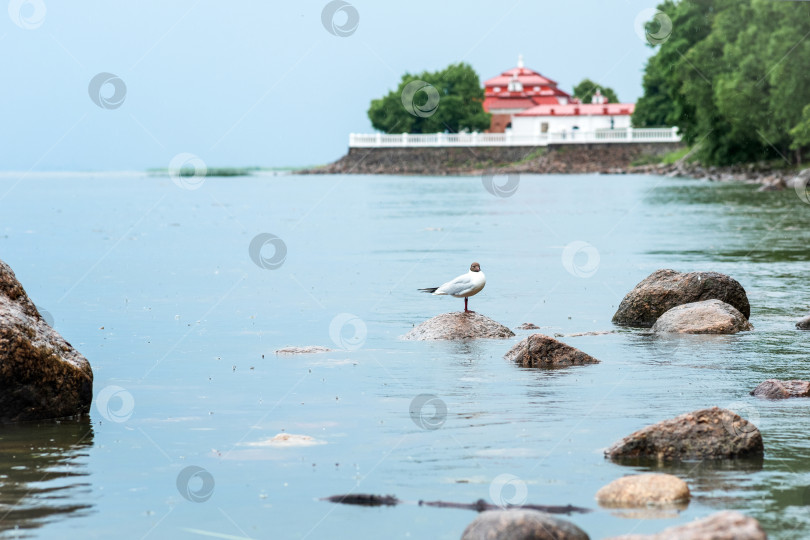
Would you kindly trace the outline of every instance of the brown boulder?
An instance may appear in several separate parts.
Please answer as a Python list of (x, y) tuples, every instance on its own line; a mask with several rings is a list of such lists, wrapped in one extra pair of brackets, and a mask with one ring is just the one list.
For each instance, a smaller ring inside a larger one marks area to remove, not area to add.
[(588, 535), (572, 523), (555, 517), (549, 514), (534, 510), (511, 509), (507, 510), (484, 511), (469, 524), (462, 534), (461, 540), (589, 540)]
[(420, 324), (403, 336), (404, 340), (458, 340), (481, 339), (507, 339), (515, 335), (510, 329), (487, 317), (477, 313), (452, 312), (436, 316)]
[(597, 359), (575, 348), (542, 334), (532, 334), (515, 345), (505, 355), (505, 359), (519, 363), (522, 367), (543, 368), (551, 368), (600, 363)]
[(750, 305), (745, 291), (739, 282), (726, 275), (714, 272), (699, 272), (683, 273), (668, 269), (656, 271), (639, 283), (625, 296), (613, 318), (614, 323), (622, 325), (642, 327), (651, 327), (661, 315), (675, 306), (704, 300), (717, 299), (733, 306), (742, 313), (746, 319), (750, 317)]
[(0, 422), (46, 419), (73, 416), (89, 412), (92, 399), (93, 374), (89, 362), (45, 322), (8, 265), (0, 260)]
[(751, 395), (768, 399), (782, 399), (794, 397), (810, 397), (810, 381), (794, 380), (785, 380), (769, 379), (759, 384), (750, 394)]
[(734, 334), (741, 331), (753, 330), (753, 327), (742, 313), (734, 307), (719, 300), (713, 299), (679, 305), (667, 311), (659, 317), (652, 327), (652, 331), (659, 333), (716, 334)]
[(757, 520), (735, 511), (722, 511), (684, 525), (667, 528), (659, 533), (651, 535), (633, 534), (609, 538), (605, 540), (752, 540), (766, 540), (767, 536)]
[(687, 413), (643, 428), (617, 442), (605, 451), (605, 457), (614, 460), (648, 460), (669, 461), (683, 459), (712, 459), (761, 457), (764, 452), (762, 437), (756, 426), (729, 410), (713, 407)]
[(601, 506), (613, 508), (627, 508), (646, 507), (650, 505), (659, 506), (664, 506), (682, 504), (688, 502), (690, 498), (690, 491), (686, 482), (674, 475), (659, 473), (646, 473), (622, 477), (601, 488), (596, 495), (597, 501)]

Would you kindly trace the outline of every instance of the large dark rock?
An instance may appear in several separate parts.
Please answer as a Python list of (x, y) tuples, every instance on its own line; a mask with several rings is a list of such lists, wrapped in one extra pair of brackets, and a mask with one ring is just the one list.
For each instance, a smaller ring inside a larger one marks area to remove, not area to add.
[(487, 317), (474, 312), (452, 312), (436, 316), (418, 325), (405, 335), (402, 339), (409, 340), (465, 340), (486, 338), (491, 339), (505, 339), (515, 336), (510, 329)]
[(512, 347), (505, 355), (506, 359), (517, 363), (524, 367), (541, 368), (551, 368), (600, 363), (597, 359), (575, 348), (540, 333), (529, 336)]
[(753, 326), (741, 312), (731, 305), (715, 299), (679, 305), (667, 311), (659, 317), (652, 327), (653, 332), (661, 333), (714, 334), (734, 334), (741, 331), (753, 330)]
[(810, 315), (807, 315), (796, 323), (796, 327), (799, 329), (804, 330), (810, 330)]
[(762, 437), (756, 426), (729, 410), (713, 407), (687, 413), (643, 428), (617, 442), (604, 452), (606, 457), (613, 460), (650, 460), (667, 461), (683, 459), (711, 459), (761, 457), (764, 452)]
[(514, 509), (482, 512), (477, 518), (468, 525), (462, 535), (461, 540), (589, 540), (588, 535), (574, 524), (546, 513), (534, 510)]
[(614, 323), (622, 325), (642, 327), (651, 327), (662, 314), (679, 305), (711, 299), (717, 299), (733, 306), (743, 314), (747, 320), (750, 316), (750, 305), (745, 291), (739, 282), (726, 275), (714, 272), (699, 272), (683, 273), (668, 269), (656, 271), (639, 283), (625, 296), (613, 318)]
[(735, 511), (721, 511), (702, 519), (696, 520), (688, 524), (668, 528), (659, 533), (651, 535), (632, 534), (609, 538), (605, 540), (766, 540), (767, 536), (757, 520)]
[(751, 395), (768, 399), (782, 399), (794, 397), (810, 397), (810, 381), (796, 380), (786, 380), (768, 379), (757, 386), (751, 393)]
[(45, 322), (8, 265), (0, 260), (0, 422), (7, 422), (65, 417), (89, 413), (92, 397), (93, 374), (89, 362)]

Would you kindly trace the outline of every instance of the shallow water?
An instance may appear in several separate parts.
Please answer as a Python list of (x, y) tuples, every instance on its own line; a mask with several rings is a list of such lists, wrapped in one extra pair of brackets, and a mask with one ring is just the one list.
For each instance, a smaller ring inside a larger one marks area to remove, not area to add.
[[(0, 528), (8, 538), (459, 538), (474, 512), (407, 505), (379, 508), (340, 506), (317, 499), (342, 492), (393, 494), (406, 501), (431, 500), (571, 504), (595, 510), (567, 517), (596, 538), (623, 533), (650, 533), (731, 507), (757, 517), (774, 539), (810, 537), (810, 400), (765, 402), (747, 394), (765, 378), (809, 378), (808, 334), (795, 331), (794, 322), (808, 311), (807, 261), (810, 256), (810, 209), (793, 191), (756, 193), (756, 186), (643, 176), (523, 176), (513, 197), (493, 197), (476, 177), (274, 176), (207, 180), (196, 190), (180, 189), (171, 179), (134, 174), (0, 175), (0, 253), (57, 329), (89, 359), (94, 369), (96, 400), (89, 420), (2, 427), (0, 434)], [(767, 453), (763, 463), (687, 464), (666, 468), (688, 481), (694, 496), (687, 509), (658, 519), (600, 509), (593, 499), (598, 488), (623, 475), (649, 468), (617, 465), (603, 459), (603, 449), (639, 427), (712, 404), (732, 408), (761, 427)], [(657, 268), (720, 271), (736, 277), (748, 291), (755, 331), (735, 336), (655, 338), (642, 331), (616, 329), (609, 322), (624, 293)], [(465, 271), (476, 259), (489, 279), (485, 291), (469, 300), (471, 308), (511, 327), (532, 321), (546, 334), (614, 330), (611, 334), (560, 338), (602, 360), (601, 364), (549, 372), (518, 368), (501, 358), (511, 345), (530, 332), (518, 330), (514, 340), (461, 343), (404, 342), (397, 338), (426, 318), (462, 307), (462, 300), (416, 293)], [(286, 260), (270, 247), (260, 252), (276, 269), (261, 269), (249, 256), (250, 241), (261, 232), (278, 236), (287, 248)], [(307, 356), (275, 356), (272, 351), (286, 345), (324, 345), (342, 350)], [(267, 444), (266, 440), (282, 432), (315, 438), (308, 447)], [(422, 393), (436, 396), (417, 414), (410, 405)]]

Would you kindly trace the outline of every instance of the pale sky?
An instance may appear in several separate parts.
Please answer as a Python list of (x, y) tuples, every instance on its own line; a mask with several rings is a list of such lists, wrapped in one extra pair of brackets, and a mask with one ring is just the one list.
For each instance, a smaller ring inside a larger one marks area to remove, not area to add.
[[(331, 34), (321, 21), (326, 0), (233, 2), (193, 0), (123, 2), (107, 0), (5, 0), (9, 9), (0, 11), (0, 125), (1, 171), (93, 171), (165, 168), (175, 155), (186, 152), (199, 156), (208, 166), (301, 166), (331, 162), (346, 152), (349, 132), (373, 132), (366, 114), (370, 101), (395, 88), (403, 72), (433, 71), (462, 60), (471, 64), (483, 81), (515, 66), (520, 52), (527, 66), (554, 80), (567, 92), (585, 76), (615, 89), (622, 101), (635, 101), (641, 94), (642, 67), (652, 51), (638, 35), (636, 17), (657, 2), (622, 0), (425, 1), (351, 0), (359, 20), (354, 31), (343, 37)], [(117, 88), (97, 78), (108, 107), (98, 106), (90, 96), (88, 87), (99, 72), (115, 75)], [(334, 15), (338, 28), (346, 23), (350, 8)]]

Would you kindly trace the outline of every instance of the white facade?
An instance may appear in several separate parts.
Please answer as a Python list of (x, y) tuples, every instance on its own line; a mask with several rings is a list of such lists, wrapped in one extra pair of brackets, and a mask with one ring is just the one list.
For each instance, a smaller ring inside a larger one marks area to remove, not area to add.
[(612, 129), (624, 129), (631, 126), (631, 115), (620, 115), (539, 115), (525, 116), (517, 115), (513, 116), (511, 132), (516, 135), (536, 136), (545, 133), (569, 133), (577, 131), (584, 132), (593, 132)]

